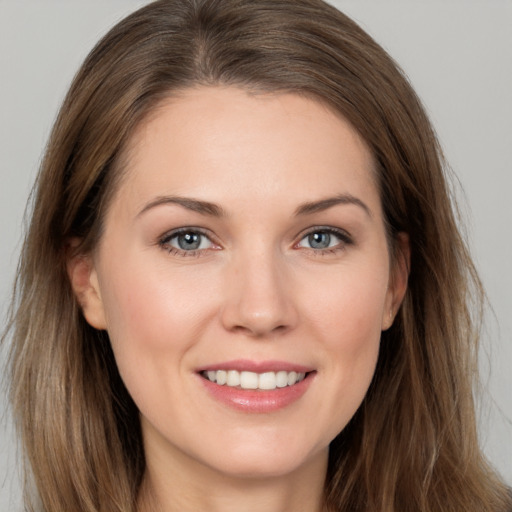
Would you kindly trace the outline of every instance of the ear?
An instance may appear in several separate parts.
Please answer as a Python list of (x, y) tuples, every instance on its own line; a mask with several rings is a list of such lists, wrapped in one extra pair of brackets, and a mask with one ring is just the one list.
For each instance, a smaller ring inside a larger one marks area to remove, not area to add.
[(67, 271), (73, 291), (81, 307), (86, 321), (93, 327), (99, 330), (103, 330), (107, 327), (97, 274), (94, 264), (92, 256), (88, 255), (79, 254), (71, 256), (67, 260)]
[(410, 245), (409, 236), (403, 232), (397, 234), (396, 243), (395, 255), (391, 271), (390, 280), (387, 292), (386, 301), (382, 321), (382, 330), (386, 330), (391, 327), (405, 295), (407, 288), (408, 279), (410, 270)]

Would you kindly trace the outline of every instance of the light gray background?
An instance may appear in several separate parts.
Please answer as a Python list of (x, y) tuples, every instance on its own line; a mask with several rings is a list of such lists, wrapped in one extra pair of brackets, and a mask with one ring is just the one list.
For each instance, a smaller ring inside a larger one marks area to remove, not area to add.
[[(487, 332), (484, 338), (482, 369), (485, 390), (481, 418), (481, 439), (486, 452), (508, 483), (512, 483), (512, 250), (512, 99), (512, 0), (336, 0), (334, 4), (354, 18), (386, 48), (406, 71), (430, 113), (451, 164), (461, 181), (464, 192), (458, 191), (469, 226), (470, 244), (494, 310), (488, 317)], [(123, 16), (146, 2), (134, 0), (0, 0), (0, 315), (5, 314), (17, 258), (24, 205), (57, 109), (74, 73), (89, 50), (104, 32)], [(15, 444), (7, 416), (0, 426), (0, 510), (16, 510), (19, 499)], [(5, 397), (0, 395), (0, 412), (5, 414)]]

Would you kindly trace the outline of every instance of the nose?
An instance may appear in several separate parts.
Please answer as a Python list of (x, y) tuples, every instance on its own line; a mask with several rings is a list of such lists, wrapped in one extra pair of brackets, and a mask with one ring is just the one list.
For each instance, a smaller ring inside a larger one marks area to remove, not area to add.
[(269, 250), (250, 255), (239, 255), (236, 261), (232, 261), (226, 277), (225, 288), (225, 298), (221, 315), (224, 328), (231, 332), (239, 332), (251, 337), (260, 338), (286, 332), (294, 328), (297, 324), (298, 316), (296, 305), (293, 296), (293, 289), (286, 264), (276, 255)]

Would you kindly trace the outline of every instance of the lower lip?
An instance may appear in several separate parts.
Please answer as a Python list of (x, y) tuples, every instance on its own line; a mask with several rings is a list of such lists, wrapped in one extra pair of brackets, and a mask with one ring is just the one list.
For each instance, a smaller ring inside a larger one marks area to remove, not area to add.
[(308, 389), (313, 379), (315, 372), (307, 373), (305, 378), (297, 384), (271, 390), (247, 390), (216, 384), (201, 376), (199, 376), (208, 393), (217, 400), (235, 409), (252, 413), (270, 413), (285, 408), (300, 399)]

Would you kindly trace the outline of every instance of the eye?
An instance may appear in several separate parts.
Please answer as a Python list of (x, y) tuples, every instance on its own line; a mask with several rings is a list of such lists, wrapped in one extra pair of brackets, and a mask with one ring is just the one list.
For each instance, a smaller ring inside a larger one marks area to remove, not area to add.
[(347, 233), (333, 228), (322, 228), (320, 229), (316, 229), (306, 234), (299, 242), (297, 246), (321, 251), (324, 250), (329, 249), (333, 250), (339, 248), (340, 250), (344, 246), (353, 242)]
[(215, 245), (206, 234), (198, 230), (192, 229), (181, 229), (167, 234), (160, 241), (160, 245), (170, 252), (183, 253), (193, 253), (196, 251), (211, 249), (216, 247)]

